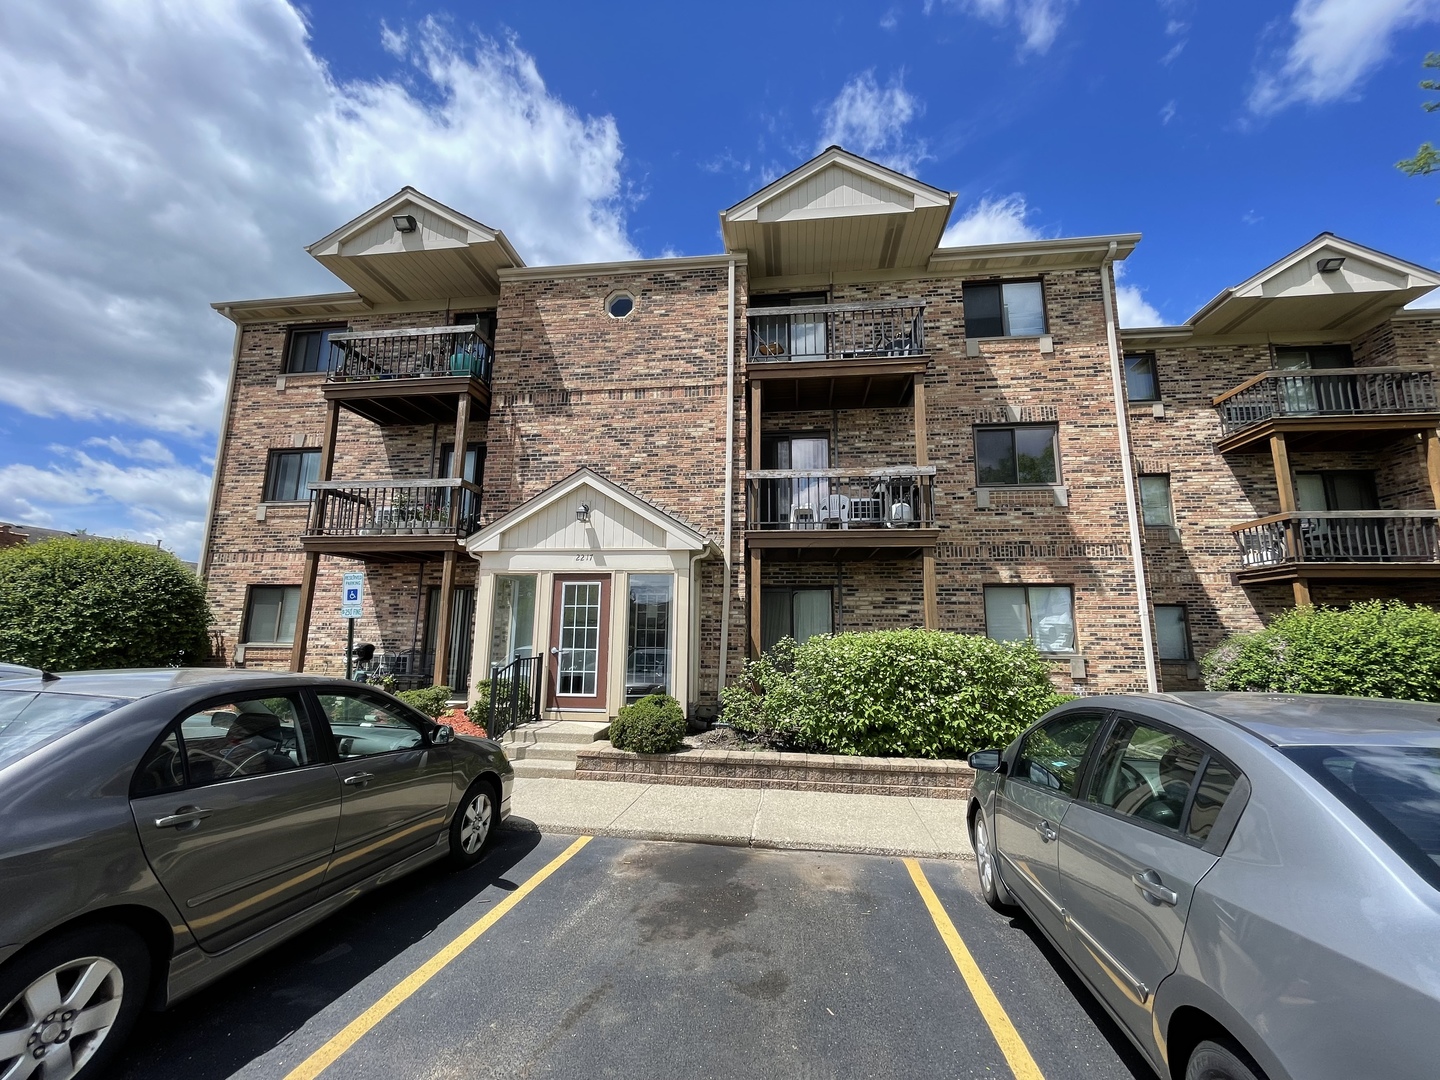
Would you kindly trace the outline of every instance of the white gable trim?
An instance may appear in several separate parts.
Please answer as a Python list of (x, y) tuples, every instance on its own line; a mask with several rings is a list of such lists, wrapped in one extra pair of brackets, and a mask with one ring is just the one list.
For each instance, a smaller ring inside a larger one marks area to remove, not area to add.
[(344, 244), (386, 219), (411, 206), (421, 209), (450, 223), (465, 234), (465, 244), (499, 242), (517, 266), (524, 266), (523, 262), (501, 233), (427, 196), (407, 185), (393, 196), (358, 216), (320, 240), (308, 246), (305, 250), (315, 258), (339, 255)]
[(657, 509), (627, 490), (588, 468), (581, 468), (546, 491), (519, 506), (475, 534), (466, 541), (467, 552), (478, 558), (482, 552), (500, 552), (503, 535), (526, 520), (540, 513), (583, 488), (592, 488), (644, 519), (666, 534), (668, 550), (702, 552), (712, 547), (708, 539), (670, 515)]
[[(915, 209), (932, 206), (951, 208), (957, 196), (926, 184), (846, 151), (838, 146), (830, 148), (722, 213), (722, 222), (752, 221), (758, 219), (760, 207), (774, 200), (830, 166), (837, 165), (911, 198)], [(869, 212), (900, 212), (895, 206)], [(862, 213), (853, 209), (850, 213)]]

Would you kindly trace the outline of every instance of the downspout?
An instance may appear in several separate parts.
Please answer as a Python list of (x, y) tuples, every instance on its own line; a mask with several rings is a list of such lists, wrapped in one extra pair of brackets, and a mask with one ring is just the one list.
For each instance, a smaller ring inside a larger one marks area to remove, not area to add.
[[(215, 522), (220, 482), (225, 463), (228, 432), (233, 405), (235, 385), (243, 331), (242, 325), (236, 320), (231, 363), (221, 421), (205, 531), (197, 563), (198, 575), (204, 583), (208, 574), (208, 562), (211, 546), (211, 538)], [(227, 306), (221, 312), (227, 319), (231, 317), (231, 309)]]
[(1144, 562), (1141, 531), (1123, 378), (1115, 314), (1112, 282), (1113, 264), (1118, 244), (1112, 240), (1101, 264), (1103, 294), (1105, 310), (1107, 341), (1111, 365), (1112, 385), (1115, 406), (1134, 572), (1137, 590), (1137, 604), (1149, 693), (1159, 692), (1155, 648), (1149, 610), (1149, 595)]
[[(731, 598), (734, 451), (735, 313), (735, 298), (736, 262), (733, 257), (729, 260), (728, 275), (727, 342), (726, 416), (722, 602), (717, 693), (725, 687), (728, 660), (728, 639)], [(699, 610), (697, 602), (696, 619)]]

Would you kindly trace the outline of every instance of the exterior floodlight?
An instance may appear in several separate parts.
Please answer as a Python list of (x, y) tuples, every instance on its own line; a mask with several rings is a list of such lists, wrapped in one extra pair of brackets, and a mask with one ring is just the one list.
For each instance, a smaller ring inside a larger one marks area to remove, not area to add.
[(1317, 265), (1318, 270), (1322, 273), (1332, 273), (1338, 271), (1343, 265), (1345, 261), (1345, 257), (1326, 257), (1318, 260)]
[(414, 216), (406, 214), (407, 215), (394, 215), (392, 219), (397, 230), (402, 233), (408, 233), (415, 232), (417, 228), (417, 222)]

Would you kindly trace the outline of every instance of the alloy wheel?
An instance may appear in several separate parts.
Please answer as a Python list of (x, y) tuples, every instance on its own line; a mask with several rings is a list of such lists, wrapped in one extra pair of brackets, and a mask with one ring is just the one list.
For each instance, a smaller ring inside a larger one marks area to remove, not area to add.
[(90, 1060), (108, 1036), (123, 1004), (124, 981), (120, 968), (108, 959), (91, 956), (68, 961), (38, 977), (0, 1012), (0, 1079), (17, 1080), (34, 1076), (42, 1080), (71, 1080)]
[(481, 790), (464, 809), (460, 831), (460, 839), (461, 847), (467, 855), (473, 855), (479, 851), (484, 844), (490, 832), (492, 818), (491, 799), (487, 792)]
[(993, 858), (988, 843), (988, 837), (983, 812), (976, 816), (975, 826), (974, 847), (981, 886), (987, 897), (994, 893), (994, 867)]

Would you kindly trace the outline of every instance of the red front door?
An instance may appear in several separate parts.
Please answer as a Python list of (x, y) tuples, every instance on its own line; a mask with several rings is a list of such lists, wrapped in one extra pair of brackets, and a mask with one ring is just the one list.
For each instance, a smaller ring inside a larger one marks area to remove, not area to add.
[(605, 709), (607, 704), (606, 676), (608, 667), (610, 580), (609, 575), (555, 575), (549, 669), (552, 707), (564, 709)]

